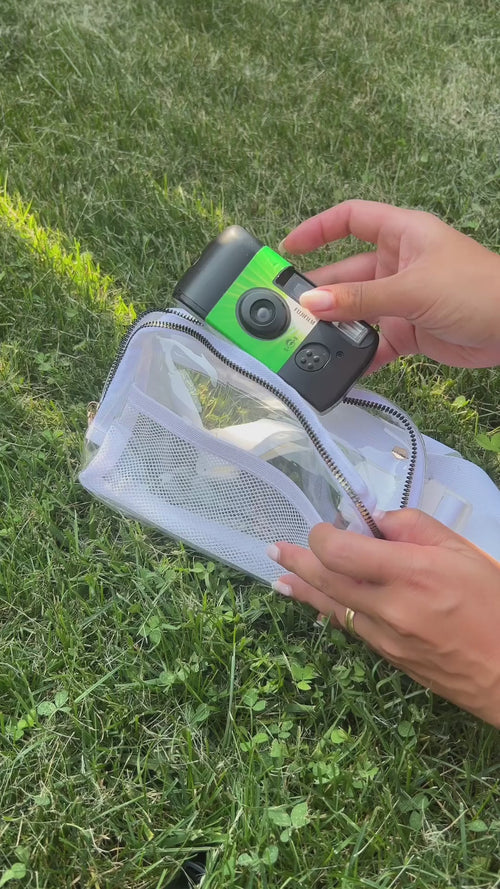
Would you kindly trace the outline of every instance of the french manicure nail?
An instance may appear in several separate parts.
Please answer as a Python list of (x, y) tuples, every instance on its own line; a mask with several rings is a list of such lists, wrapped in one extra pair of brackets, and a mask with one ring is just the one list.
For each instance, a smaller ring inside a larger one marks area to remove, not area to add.
[(275, 562), (279, 562), (280, 557), (280, 553), (279, 549), (276, 545), (272, 544), (267, 547), (266, 552), (269, 558)]
[(272, 589), (277, 592), (284, 596), (291, 597), (293, 593), (291, 586), (280, 581), (275, 581), (272, 585)]
[(322, 290), (310, 290), (301, 294), (300, 299), (300, 303), (303, 307), (313, 311), (322, 311), (333, 308), (335, 304), (333, 296), (330, 292)]

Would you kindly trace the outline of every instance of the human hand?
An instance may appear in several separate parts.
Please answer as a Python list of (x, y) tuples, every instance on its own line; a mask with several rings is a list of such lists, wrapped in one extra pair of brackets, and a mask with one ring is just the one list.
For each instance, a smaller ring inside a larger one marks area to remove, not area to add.
[(423, 512), (409, 509), (386, 513), (378, 522), (386, 539), (377, 539), (338, 529), (325, 523), (314, 526), (309, 538), (310, 550), (283, 541), (269, 547), (268, 554), (287, 571), (273, 587), (278, 592), (309, 604), (336, 623), (345, 626), (346, 608), (354, 610), (353, 626), (356, 634), (381, 655), (425, 687), (495, 726), (500, 728), (500, 564), (466, 540)]
[(321, 289), (309, 291), (301, 297), (301, 304), (322, 321), (363, 320), (380, 326), (380, 344), (370, 372), (402, 355), (420, 353), (446, 364), (464, 367), (486, 367), (500, 364), (500, 257), (428, 213), (368, 201), (352, 200), (340, 204), (304, 221), (285, 238), (280, 247), (293, 254), (306, 253), (350, 235), (375, 245), (377, 249), (339, 261), (306, 274)]

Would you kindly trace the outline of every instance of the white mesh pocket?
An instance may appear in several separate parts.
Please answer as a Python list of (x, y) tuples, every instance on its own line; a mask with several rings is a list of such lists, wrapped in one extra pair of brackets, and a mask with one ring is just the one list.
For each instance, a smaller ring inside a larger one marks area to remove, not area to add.
[(265, 555), (266, 545), (281, 538), (307, 547), (309, 529), (321, 519), (301, 490), (277, 469), (230, 444), (218, 441), (203, 429), (196, 429), (175, 414), (132, 388), (126, 408), (117, 422), (111, 426), (99, 451), (80, 475), (81, 482), (90, 491), (116, 508), (152, 525), (209, 555), (269, 583), (283, 572)]

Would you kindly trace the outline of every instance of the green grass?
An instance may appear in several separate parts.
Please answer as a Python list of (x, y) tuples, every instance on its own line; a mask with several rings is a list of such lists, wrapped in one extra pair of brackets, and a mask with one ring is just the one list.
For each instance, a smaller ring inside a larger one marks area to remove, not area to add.
[[(441, 2), (381, 0), (163, 0), (2, 0), (0, 26), (0, 174), (0, 372), (0, 885), (53, 889), (161, 889), (182, 883), (182, 862), (207, 852), (206, 889), (224, 887), (325, 889), (500, 886), (499, 734), (417, 686), (357, 643), (314, 625), (313, 615), (247, 579), (207, 561), (91, 500), (76, 481), (88, 401), (97, 398), (121, 335), (136, 312), (169, 303), (173, 284), (206, 243), (226, 223), (241, 222), (273, 246), (301, 218), (346, 197), (367, 197), (431, 210), (492, 248), (499, 247), (498, 106), (498, 5), (492, 0)], [(412, 413), (422, 430), (458, 448), (500, 480), (499, 456), (482, 450), (475, 437), (498, 427), (499, 371), (453, 371), (413, 358), (377, 374), (371, 385)], [(334, 255), (347, 255), (354, 245), (345, 244)]]

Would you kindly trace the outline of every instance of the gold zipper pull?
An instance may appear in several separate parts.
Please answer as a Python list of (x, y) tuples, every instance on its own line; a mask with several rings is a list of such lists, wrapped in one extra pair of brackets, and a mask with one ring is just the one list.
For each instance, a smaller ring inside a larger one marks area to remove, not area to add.
[(90, 401), (87, 406), (87, 422), (89, 427), (94, 419), (96, 415), (97, 411), (99, 407), (99, 403), (95, 401)]

